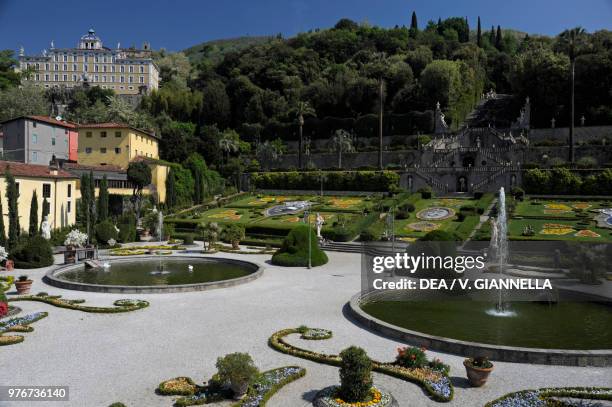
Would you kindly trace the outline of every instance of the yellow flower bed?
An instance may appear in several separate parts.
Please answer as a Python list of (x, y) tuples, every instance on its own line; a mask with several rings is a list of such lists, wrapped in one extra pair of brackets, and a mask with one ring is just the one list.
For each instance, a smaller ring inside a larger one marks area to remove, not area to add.
[(565, 235), (571, 233), (575, 231), (573, 228), (569, 227), (566, 227), (562, 228), (543, 228), (540, 233), (540, 234), (545, 235)]
[(332, 198), (329, 202), (331, 206), (342, 209), (346, 209), (350, 207), (356, 206), (362, 203), (363, 201), (362, 199), (358, 198)]
[(430, 205), (427, 207), (448, 206), (455, 207), (460, 206), (465, 203), (465, 201), (458, 199), (446, 198), (442, 198), (444, 199), (439, 199), (435, 201)]
[(586, 203), (582, 202), (580, 203), (576, 203), (572, 205), (573, 208), (578, 209), (585, 210), (591, 207), (593, 205)]
[(286, 219), (281, 219), (280, 222), (285, 223), (296, 223), (300, 221), (301, 219), (297, 216), (292, 216), (294, 217), (284, 218)]
[(569, 210), (553, 209), (544, 209), (543, 213), (547, 215), (557, 215), (566, 213), (570, 212)]
[(368, 407), (377, 405), (381, 400), (382, 396), (381, 392), (374, 388), (373, 387), (370, 391), (371, 396), (371, 400), (366, 402), (347, 402), (338, 397), (333, 400), (341, 406), (360, 407)]
[(552, 203), (550, 204), (546, 204), (545, 207), (546, 209), (564, 211), (570, 211), (573, 209), (569, 206), (564, 204), (556, 203)]
[(601, 236), (601, 235), (593, 231), (585, 229), (586, 230), (581, 230), (574, 234), (575, 237), (596, 238), (602, 237)]
[(404, 241), (410, 243), (417, 241), (417, 238), (411, 237), (403, 237), (399, 238), (399, 240)]
[(417, 222), (411, 223), (405, 226), (404, 229), (408, 230), (425, 232), (429, 232), (437, 229), (442, 225), (440, 224), (431, 222), (421, 221), (422, 222)]
[(238, 220), (243, 216), (239, 214), (238, 214), (236, 210), (235, 210), (228, 209), (208, 216), (210, 218), (216, 219), (233, 220)]

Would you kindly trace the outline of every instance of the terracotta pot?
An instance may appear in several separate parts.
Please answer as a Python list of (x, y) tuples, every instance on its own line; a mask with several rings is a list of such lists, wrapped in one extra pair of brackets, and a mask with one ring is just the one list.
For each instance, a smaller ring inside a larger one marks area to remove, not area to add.
[(484, 385), (487, 381), (490, 374), (493, 371), (494, 367), (486, 368), (480, 368), (474, 367), (469, 364), (468, 360), (465, 360), (463, 363), (466, 369), (467, 376), (469, 381), (472, 386), (476, 387), (480, 387)]
[(248, 389), (249, 383), (247, 382), (237, 382), (239, 383), (230, 382), (230, 387), (234, 394), (234, 399), (242, 399), (246, 394)]
[(33, 282), (34, 281), (30, 280), (21, 281), (18, 280), (14, 282), (18, 293), (20, 295), (28, 294), (30, 292), (31, 286)]
[(237, 250), (241, 249), (240, 248), (239, 243), (241, 242), (237, 241), (232, 241), (232, 249)]

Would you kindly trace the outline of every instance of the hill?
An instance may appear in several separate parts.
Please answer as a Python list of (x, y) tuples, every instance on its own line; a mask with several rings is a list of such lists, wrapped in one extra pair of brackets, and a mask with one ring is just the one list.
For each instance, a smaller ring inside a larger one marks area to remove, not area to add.
[(196, 64), (205, 59), (215, 64), (220, 62), (227, 53), (232, 52), (240, 51), (248, 48), (257, 45), (270, 41), (273, 37), (269, 36), (246, 36), (237, 38), (221, 39), (208, 41), (192, 46), (182, 51), (189, 59), (192, 64)]

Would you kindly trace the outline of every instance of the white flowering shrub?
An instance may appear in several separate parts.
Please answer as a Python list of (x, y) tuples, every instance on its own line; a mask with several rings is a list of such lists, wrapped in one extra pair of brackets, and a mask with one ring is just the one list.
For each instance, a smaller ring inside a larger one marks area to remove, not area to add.
[(71, 231), (70, 231), (66, 237), (64, 244), (67, 246), (72, 246), (81, 247), (85, 245), (88, 239), (88, 235), (76, 229), (75, 229)]
[(0, 263), (8, 258), (8, 253), (4, 247), (2, 246), (0, 246)]

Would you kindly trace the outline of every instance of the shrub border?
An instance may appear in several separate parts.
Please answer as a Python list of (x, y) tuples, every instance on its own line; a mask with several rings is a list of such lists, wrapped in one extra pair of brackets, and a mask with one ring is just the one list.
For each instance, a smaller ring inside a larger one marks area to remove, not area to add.
[[(292, 334), (300, 334), (299, 328), (288, 328), (276, 332), (270, 336), (268, 343), (271, 348), (279, 352), (293, 356), (332, 366), (339, 367), (341, 362), (340, 357), (336, 355), (321, 354), (292, 345), (284, 341), (283, 338)], [(402, 371), (391, 368), (389, 363), (380, 362), (372, 359), (372, 370), (381, 373), (406, 381), (412, 382), (421, 385), (435, 401), (446, 402), (453, 400), (454, 390), (452, 383), (448, 381), (450, 392), (449, 397), (446, 397), (437, 392), (424, 380), (409, 373), (407, 368)], [(448, 377), (447, 373), (439, 372), (443, 376)]]

